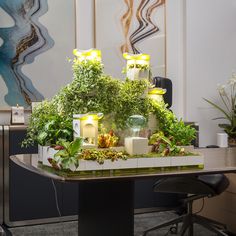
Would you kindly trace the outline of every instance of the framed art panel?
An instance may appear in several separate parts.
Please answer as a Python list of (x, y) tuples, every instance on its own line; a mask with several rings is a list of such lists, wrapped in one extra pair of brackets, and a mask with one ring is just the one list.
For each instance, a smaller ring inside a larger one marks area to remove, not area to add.
[(75, 0), (13, 0), (9, 1), (0, 1), (0, 91), (0, 110), (18, 104), (21, 106), (28, 107), (33, 102), (52, 97), (62, 86), (68, 83), (72, 80), (72, 75), (71, 66), (67, 61), (67, 56), (72, 56), (72, 51), (75, 47)]
[(102, 57), (106, 72), (116, 77), (120, 78), (124, 77), (121, 72), (123, 67), (125, 67), (126, 62), (122, 55), (124, 52), (128, 52), (136, 54), (141, 53), (146, 53), (151, 55), (151, 65), (153, 76), (165, 76), (166, 66), (166, 41), (165, 18), (165, 0), (95, 0), (95, 47), (102, 50)]

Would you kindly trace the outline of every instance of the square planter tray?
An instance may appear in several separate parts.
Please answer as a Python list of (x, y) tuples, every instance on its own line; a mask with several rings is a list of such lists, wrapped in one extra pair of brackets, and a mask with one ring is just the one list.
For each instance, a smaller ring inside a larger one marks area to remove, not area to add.
[(149, 168), (171, 167), (197, 166), (202, 167), (204, 164), (204, 158), (202, 155), (196, 156), (198, 155), (194, 156), (183, 156), (155, 157), (151, 157), (133, 158), (129, 158), (126, 160), (116, 160), (118, 161), (105, 160), (103, 164), (100, 164), (95, 161), (84, 160), (80, 160), (80, 165), (76, 171), (107, 170), (128, 169)]
[[(103, 164), (99, 164), (97, 161), (87, 160), (79, 160), (79, 167), (75, 170), (75, 168), (71, 167), (71, 171), (93, 171), (110, 170), (129, 169), (150, 168), (177, 167), (194, 166), (201, 167), (204, 165), (204, 155), (200, 154), (189, 156), (178, 156), (156, 157), (151, 157), (129, 158), (126, 160), (119, 159), (115, 161), (105, 160)], [(41, 157), (39, 158), (43, 159), (43, 165), (49, 166), (51, 167), (50, 163), (47, 160), (47, 158), (52, 157), (57, 151), (49, 147), (43, 147), (43, 149), (40, 153)], [(120, 149), (116, 151), (121, 151), (121, 147)]]

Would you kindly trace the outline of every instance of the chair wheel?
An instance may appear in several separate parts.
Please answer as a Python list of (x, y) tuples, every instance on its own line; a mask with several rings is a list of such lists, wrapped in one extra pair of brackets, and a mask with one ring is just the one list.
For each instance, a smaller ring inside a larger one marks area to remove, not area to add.
[(170, 233), (173, 234), (177, 234), (177, 230), (178, 231), (176, 226), (172, 226), (170, 229)]

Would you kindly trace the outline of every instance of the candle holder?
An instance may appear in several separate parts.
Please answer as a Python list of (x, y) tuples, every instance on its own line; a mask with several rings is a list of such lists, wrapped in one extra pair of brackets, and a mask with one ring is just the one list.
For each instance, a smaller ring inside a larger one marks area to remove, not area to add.
[(88, 113), (86, 114), (79, 114), (73, 115), (73, 124), (74, 134), (74, 138), (78, 137), (82, 137), (84, 141), (83, 142), (83, 147), (97, 147), (98, 131), (98, 120), (99, 120), (103, 117), (103, 113)]
[(126, 70), (126, 77), (132, 80), (147, 79), (149, 79), (150, 73), (150, 55), (146, 54), (134, 54), (124, 53), (123, 56), (127, 61)]

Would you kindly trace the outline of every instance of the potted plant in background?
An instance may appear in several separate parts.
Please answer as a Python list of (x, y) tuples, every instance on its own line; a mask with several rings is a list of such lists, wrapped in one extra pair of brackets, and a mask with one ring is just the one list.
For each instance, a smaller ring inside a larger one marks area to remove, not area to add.
[(210, 104), (222, 113), (224, 115), (221, 117), (215, 118), (215, 120), (218, 119), (222, 119), (227, 121), (227, 123), (218, 124), (220, 125), (218, 126), (224, 129), (224, 130), (228, 135), (228, 140), (229, 146), (236, 146), (236, 74), (234, 73), (233, 73), (231, 78), (229, 79), (227, 84), (226, 85), (222, 85), (218, 87), (218, 92), (221, 100), (223, 104), (222, 106), (218, 105), (215, 103), (209, 100), (204, 98), (204, 100)]

